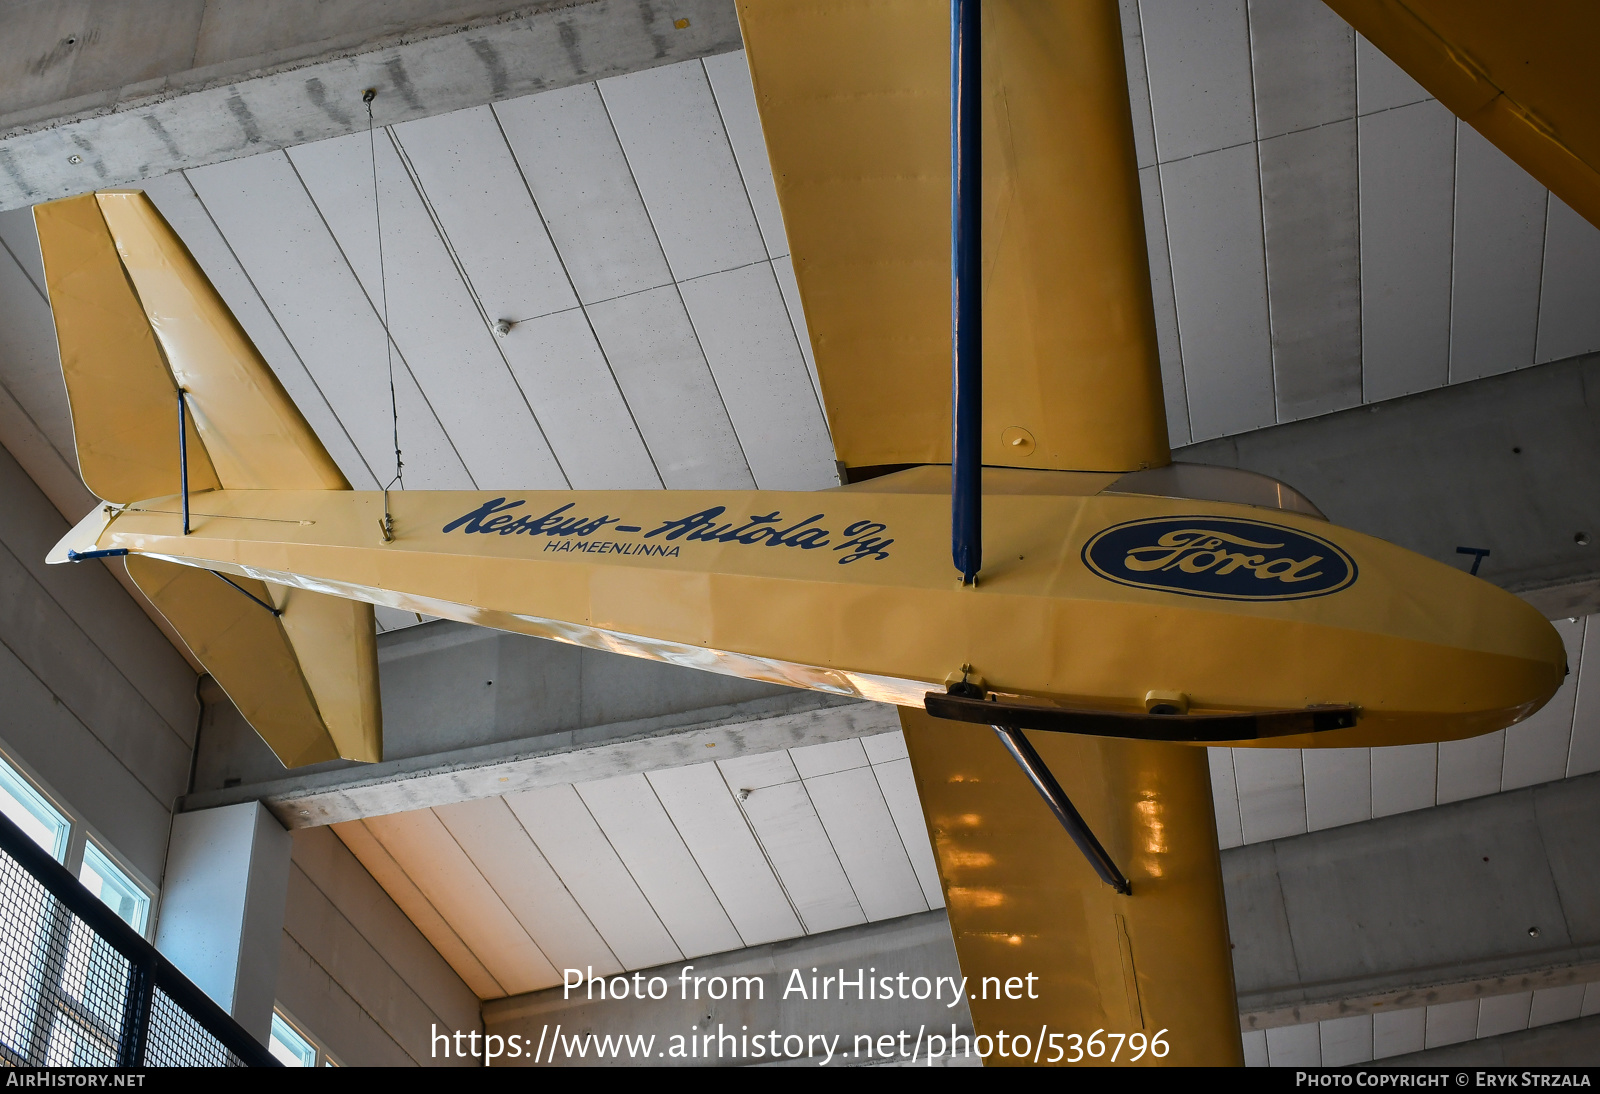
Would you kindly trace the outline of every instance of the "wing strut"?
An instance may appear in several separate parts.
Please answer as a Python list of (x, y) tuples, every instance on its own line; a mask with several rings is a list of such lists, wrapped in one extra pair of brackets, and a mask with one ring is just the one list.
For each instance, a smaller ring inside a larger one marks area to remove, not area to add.
[(953, 561), (965, 585), (975, 585), (981, 565), (982, 334), (981, 158), (980, 113), (982, 100), (979, 0), (951, 0), (951, 78), (953, 405), (952, 532)]

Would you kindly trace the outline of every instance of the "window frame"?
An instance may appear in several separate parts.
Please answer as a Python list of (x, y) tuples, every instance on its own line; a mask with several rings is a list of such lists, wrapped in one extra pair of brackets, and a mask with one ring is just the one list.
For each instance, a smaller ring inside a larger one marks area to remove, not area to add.
[[(315, 1068), (344, 1066), (342, 1062), (330, 1052), (319, 1038), (309, 1033), (305, 1025), (298, 1020), (280, 1003), (274, 1003), (273, 1017), (281, 1021), (294, 1033), (314, 1050), (314, 1061), (311, 1066)], [(271, 1038), (269, 1034), (269, 1051)]]
[(86, 846), (89, 842), (145, 896), (148, 902), (143, 928), (139, 932), (147, 941), (153, 941), (159, 913), (161, 890), (140, 870), (132, 865), (98, 829), (90, 823), (28, 765), (6, 741), (0, 739), (0, 763), (65, 819), (68, 828), (64, 851), (58, 860), (77, 880), (82, 868)]

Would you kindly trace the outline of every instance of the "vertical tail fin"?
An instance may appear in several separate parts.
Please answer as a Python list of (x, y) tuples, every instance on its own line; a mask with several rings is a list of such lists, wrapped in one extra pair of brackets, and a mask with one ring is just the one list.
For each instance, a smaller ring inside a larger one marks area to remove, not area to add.
[[(122, 505), (179, 492), (178, 393), (186, 392), (189, 488), (192, 494), (211, 489), (350, 489), (347, 481), (187, 250), (144, 193), (106, 192), (40, 205), (35, 210), (81, 474), (96, 496)], [(156, 559), (129, 556), (128, 571), (287, 767), (336, 759), (381, 760), (381, 724), (372, 607), (332, 596), (241, 579), (236, 589), (212, 574)]]

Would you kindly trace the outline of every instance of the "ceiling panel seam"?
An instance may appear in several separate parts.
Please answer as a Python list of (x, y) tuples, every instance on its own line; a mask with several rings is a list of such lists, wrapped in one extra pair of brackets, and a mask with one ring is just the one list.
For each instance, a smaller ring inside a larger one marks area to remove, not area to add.
[[(394, 966), (380, 949), (371, 942), (364, 932), (351, 921), (342, 908), (316, 880), (297, 862), (291, 861), (292, 868), (300, 872), (301, 876), (329, 905), (334, 911), (367, 945), (398, 981), (402, 983), (430, 1014), (439, 1017), (420, 991), (402, 971)], [(306, 948), (302, 946), (308, 957), (324, 971), (334, 983), (339, 983), (337, 976)], [(382, 1025), (363, 1003), (351, 995), (352, 1001), (376, 1023)], [(287, 924), (284, 933), (290, 933)]]
[[(668, 820), (674, 834), (683, 846), (719, 907), (735, 934), (740, 940), (742, 945), (748, 947), (749, 943), (744, 937), (715, 887), (711, 882), (689, 844), (683, 835), (671, 813), (661, 799), (654, 786), (648, 778), (643, 778), (644, 783)], [(718, 769), (720, 775), (720, 764)]]
[[(488, 959), (467, 942), (461, 931), (457, 930), (446, 913), (428, 897), (416, 880), (400, 861), (398, 856), (383, 843), (381, 836), (374, 832), (374, 836), (417, 890), (451, 930), (464, 947), (494, 980), (503, 992), (509, 993), (501, 978), (492, 971)], [(485, 887), (489, 888), (508, 915), (539, 952), (543, 957), (543, 952), (531, 938), (521, 924), (494, 887), (478, 868), (476, 864), (455, 839), (453, 834), (434, 809), (428, 807), (426, 811), (433, 823), (443, 830), (464, 858), (467, 866), (483, 880)]]
[(439, 922), (450, 934), (467, 954), (472, 957), (497, 989), (505, 996), (509, 994), (500, 980), (437, 906), (425, 893), (391, 849), (386, 845), (375, 830), (362, 819), (353, 821), (363, 829), (412, 888), (420, 899), (433, 911)]
[(1261, 145), (1260, 112), (1257, 88), (1257, 61), (1255, 45), (1254, 22), (1250, 4), (1245, 3), (1247, 51), (1249, 55), (1250, 115), (1254, 138), (1251, 143), (1255, 164), (1255, 180), (1257, 184), (1258, 212), (1261, 228), (1262, 284), (1265, 298), (1268, 347), (1271, 370), (1273, 416), (1274, 422), (1282, 422), (1283, 416), (1279, 396), (1279, 356), (1267, 241), (1266, 202), (1266, 186), (1262, 171), (1260, 149)]
[[(893, 827), (900, 847), (913, 876), (918, 882), (917, 889), (922, 898), (925, 909), (929, 908), (926, 894), (922, 892), (921, 880), (917, 873), (916, 866), (905, 843), (905, 838), (896, 822)], [(884, 791), (881, 779), (878, 772), (878, 765), (869, 762), (868, 767), (873, 777), (875, 786), (888, 809), (888, 797)], [(893, 823), (893, 809), (889, 809), (890, 819)]]
[(515, 809), (512, 809), (502, 794), (498, 799), (515, 824), (523, 831), (531, 846), (544, 862), (551, 875), (556, 879), (575, 907), (616, 964), (618, 968), (625, 968), (625, 963), (617, 956), (610, 943), (594, 922), (588, 911), (578, 899), (565, 880), (550, 861)]
[(1155, 160), (1152, 173), (1155, 184), (1157, 200), (1161, 210), (1161, 228), (1167, 272), (1167, 284), (1172, 287), (1174, 324), (1179, 325), (1173, 351), (1177, 354), (1178, 373), (1182, 389), (1180, 395), (1185, 417), (1185, 430), (1189, 438), (1193, 439), (1192, 411), (1189, 403), (1188, 386), (1176, 300), (1175, 281), (1171, 255), (1171, 242), (1168, 230), (1168, 214), (1154, 123), (1153, 90), (1149, 80), (1149, 59), (1143, 27), (1142, 5), (1136, 1), (1133, 7), (1138, 20), (1139, 46), (1142, 59), (1141, 69), (1145, 85), (1145, 102), (1151, 113), (1151, 142)]
[(416, 376), (404, 353), (393, 337), (383, 316), (371, 298), (337, 236), (333, 231), (310, 189), (307, 185), (292, 157), (286, 151), (282, 153), (336, 250), (359, 291), (383, 330), (387, 348), (391, 347), (414, 384), (420, 397), (437, 424), (441, 433), (474, 490), (479, 489), (475, 478), (457, 448), (454, 439), (440, 418), (426, 390)]
[[(760, 232), (760, 218), (756, 211), (754, 199), (750, 192), (750, 181), (740, 160), (733, 144), (731, 131), (727, 123), (721, 101), (717, 94), (715, 84), (711, 78), (703, 57), (699, 63), (711, 95), (712, 102), (730, 155), (740, 179), (742, 188), (752, 219), (757, 225), (757, 234), (762, 236), (763, 250), (767, 251), (766, 262), (781, 300), (782, 288), (772, 264), (777, 258), (786, 257), (790, 250), (786, 247), (784, 255), (773, 255), (766, 246), (764, 234)], [(828, 425), (826, 411), (819, 392), (813, 383), (813, 393), (817, 401), (817, 409), (831, 440), (831, 427)], [(789, 316), (789, 328), (797, 349), (801, 350), (801, 359), (806, 358), (803, 349), (800, 345), (798, 332), (795, 328), (793, 318)], [(788, 243), (785, 229), (785, 244)], [(711, 276), (707, 274), (699, 276)]]
[(605, 364), (613, 386), (651, 463), (652, 469), (663, 489), (665, 484), (654, 454), (638, 422), (637, 417), (618, 380), (610, 356), (594, 327), (592, 319), (572, 276), (566, 259), (534, 192), (521, 162), (506, 135), (495, 104), (490, 103), (490, 111), (501, 139), (505, 144), (542, 227), (545, 231), (570, 290), (579, 302), (577, 306)]
[(1549, 252), (1551, 193), (1546, 188), (1544, 195), (1543, 229), (1540, 234), (1539, 278), (1535, 304), (1534, 321), (1534, 342), (1532, 358), (1523, 367), (1537, 363), (1540, 359), (1539, 349), (1540, 325), (1546, 281), (1547, 260)]
[(573, 795), (586, 813), (624, 872), (628, 877), (663, 931), (679, 954), (680, 959), (688, 958), (684, 948), (673, 933), (662, 914), (655, 906), (648, 893), (613, 842), (610, 835), (595, 815), (588, 802), (575, 784), (572, 784)]
[(1451, 228), (1450, 247), (1448, 328), (1446, 342), (1446, 386), (1454, 382), (1454, 373), (1456, 357), (1454, 343), (1456, 303), (1456, 263), (1459, 226), (1459, 205), (1458, 196), (1460, 176), (1460, 127), (1462, 123), (1457, 119), (1453, 119), (1452, 138)]
[(643, 191), (639, 188), (637, 178), (626, 147), (622, 142), (603, 89), (596, 83), (596, 89), (614, 139), (621, 150), (634, 188), (638, 194), (664, 262), (672, 279), (672, 287), (692, 332), (703, 364), (715, 390), (724, 415), (730, 426), (735, 442), (738, 446), (745, 470), (751, 482), (755, 482), (755, 477), (738, 427), (722, 393), (720, 384), (705, 352), (701, 337), (685, 301), (670, 259), (667, 255), (648, 203), (643, 200)]
[(306, 365), (300, 352), (289, 337), (273, 309), (248, 269), (238, 256), (231, 241), (223, 231), (203, 198), (190, 181), (186, 171), (179, 171), (179, 175), (212, 226), (246, 281), (276, 328), (309, 382), (322, 400), (325, 406), (373, 481), (373, 487), (377, 488), (378, 480), (366, 456), (333, 406), (316, 377)]
[(1354, 75), (1353, 88), (1356, 105), (1354, 148), (1355, 165), (1356, 271), (1356, 304), (1357, 318), (1356, 329), (1358, 356), (1360, 402), (1364, 405), (1367, 401), (1365, 343), (1366, 325), (1364, 315), (1365, 267), (1362, 246), (1362, 217), (1360, 113), (1359, 107), (1360, 97), (1357, 84), (1360, 78), (1359, 53), (1359, 34), (1351, 36), (1351, 62)]
[(48, 297), (43, 287), (38, 284), (26, 266), (11, 248), (4, 238), (0, 236), (0, 246), (17, 266), (24, 277), (38, 294), (43, 302), (48, 306)]
[(759, 832), (749, 818), (744, 805), (728, 781), (726, 773), (719, 762), (715, 767), (721, 784), (732, 799), (739, 814), (762, 856), (766, 865), (802, 931), (807, 935), (812, 933), (782, 874), (777, 868)]
[(544, 948), (523, 923), (506, 898), (477, 864), (473, 857), (462, 844), (451, 827), (438, 815), (437, 810), (430, 808), (429, 811), (471, 868), (478, 873), (486, 885), (499, 901), (512, 921), (517, 925), (532, 946), (554, 971), (556, 963), (550, 959)]
[(507, 360), (500, 340), (489, 333), (495, 321), (489, 317), (476, 287), (473, 283), (418, 174), (394, 127), (384, 126), (385, 131), (443, 247), (474, 306), (483, 321), (483, 331), (488, 338), (529, 414), (541, 439), (547, 447), (567, 489), (572, 489), (572, 480), (528, 397)]
[[(852, 897), (861, 911), (864, 921), (871, 922), (870, 916), (867, 915), (865, 903), (861, 899), (860, 895), (844, 864), (826, 824), (822, 819), (821, 812), (817, 807), (806, 779), (800, 775), (799, 781), (808, 804), (817, 818), (830, 850), (839, 864), (847, 885), (850, 889)], [(791, 763), (793, 763), (792, 750), (788, 750), (791, 755)], [(795, 765), (798, 777), (798, 765)]]
[[(0, 540), (0, 550), (10, 557), (20, 571), (28, 576), (41, 593), (53, 604), (54, 604), (74, 630), (78, 632), (88, 644), (101, 654), (105, 662), (109, 664), (116, 675), (122, 678), (129, 688), (149, 710), (153, 717), (165, 727), (187, 750), (193, 748), (193, 742), (185, 739), (161, 714), (155, 706), (127, 676), (120, 667), (81, 626), (66, 607), (57, 600), (48, 587), (34, 577), (8, 544)], [(52, 688), (51, 693), (74, 717), (78, 717), (66, 700), (57, 695)]]

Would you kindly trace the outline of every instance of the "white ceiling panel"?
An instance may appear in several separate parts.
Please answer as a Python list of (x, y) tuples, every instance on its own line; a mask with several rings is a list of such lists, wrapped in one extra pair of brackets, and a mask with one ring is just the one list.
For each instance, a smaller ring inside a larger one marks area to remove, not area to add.
[(805, 932), (716, 765), (708, 763), (650, 772), (649, 781), (746, 944), (753, 945), (798, 936)]
[(766, 259), (767, 251), (703, 66), (697, 59), (602, 80), (598, 86), (674, 276), (681, 281)]
[(1373, 1036), (1374, 1058), (1379, 1059), (1410, 1052), (1420, 1051), (1424, 1048), (1426, 1027), (1426, 1007), (1398, 1011), (1378, 1012), (1373, 1015)]
[[(760, 841), (807, 933), (813, 934), (863, 923), (867, 920), (806, 790), (790, 766), (790, 780), (753, 789), (741, 804), (745, 814)], [(730, 785), (738, 780), (729, 772)]]
[(1245, 0), (1143, 0), (1140, 9), (1159, 159), (1164, 162), (1253, 141), (1256, 136), (1253, 114), (1250, 49)]
[(1356, 43), (1358, 111), (1363, 115), (1423, 101), (1432, 97), (1425, 89), (1364, 37), (1356, 34)]
[(586, 311), (667, 489), (749, 488), (753, 483), (745, 458), (676, 286), (667, 286), (591, 305)]
[(6, 253), (0, 251), (0, 360), (5, 362), (4, 386), (70, 466), (77, 467), (71, 422), (64, 391), (52, 317), (48, 305), (21, 264)]
[(1507, 729), (1501, 789), (1508, 790), (1555, 780), (1565, 777), (1572, 739), (1575, 700), (1579, 682), (1585, 622), (1581, 620), (1558, 620), (1554, 624), (1565, 645), (1567, 664), (1572, 668), (1555, 694), (1545, 705), (1524, 721)]
[(1437, 744), (1420, 744), (1372, 749), (1372, 811), (1374, 817), (1386, 816), (1434, 805), (1436, 800), (1437, 770)]
[(144, 183), (144, 189), (159, 211), (182, 239), (215, 288), (354, 489), (377, 489), (380, 484), (276, 321), (184, 175), (178, 172)]
[(1479, 1000), (1479, 1014), (1474, 1037), (1489, 1037), (1528, 1028), (1533, 992), (1525, 991), (1483, 998)]
[[(187, 172), (188, 179), (288, 339), (374, 473), (386, 482), (393, 462), (388, 370), (383, 326), (285, 155), (275, 153), (227, 162)], [(474, 484), (403, 362), (396, 360), (395, 385), (409, 486), (430, 489), (472, 489)]]
[(1275, 1027), (1266, 1030), (1267, 1052), (1269, 1067), (1316, 1067), (1322, 1064), (1320, 1052), (1320, 1034), (1316, 1024)]
[(577, 306), (578, 300), (491, 107), (486, 105), (395, 126), (395, 138), (410, 162), (431, 207), (489, 321), (508, 319), (518, 321)]
[(789, 249), (745, 52), (741, 50), (702, 59), (708, 78), (769, 256), (774, 258), (789, 255)]
[(1219, 845), (1223, 849), (1239, 846), (1243, 843), (1237, 784), (1231, 748), (1213, 747), (1207, 749)]
[(1574, 1019), (1580, 1016), (1586, 984), (1573, 984), (1560, 987), (1540, 989), (1533, 992), (1528, 1025), (1534, 1027)]
[(384, 211), (381, 272), (377, 222), (372, 204), (372, 163), (367, 137), (359, 134), (296, 147), (289, 153), (297, 171), (372, 302), (382, 312), (385, 292), (394, 342), (449, 435), (478, 488), (564, 489), (569, 485), (498, 348), (491, 329), (472, 298), (390, 139), (376, 143), (378, 179)]
[(333, 825), (334, 832), (452, 968), (480, 998), (495, 998), (507, 994), (505, 990), (416, 885), (406, 872), (362, 820)]
[(1441, 742), (1438, 746), (1438, 770), (1436, 802), (1440, 804), (1498, 792), (1501, 787), (1504, 756), (1505, 730), (1464, 740)]
[(560, 982), (560, 976), (431, 809), (365, 819), (365, 826), (397, 861), (426, 865), (424, 869), (407, 870), (410, 879), (471, 950), (491, 971), (506, 993), (517, 994)]
[(1372, 793), (1371, 748), (1348, 748), (1344, 749), (1307, 749), (1302, 752), (1307, 829), (1311, 831), (1368, 820), (1372, 817), (1371, 802)]
[(1119, 0), (1124, 50), (1124, 60), (1128, 78), (1130, 103), (1134, 134), (1137, 166), (1142, 170), (1155, 165), (1157, 161), (1153, 120), (1142, 30), (1140, 23), (1139, 0)]
[(1433, 1048), (1475, 1039), (1476, 1034), (1479, 1002), (1476, 998), (1456, 1002), (1430, 1005), (1426, 1009), (1425, 1047)]
[(636, 774), (577, 785), (577, 791), (686, 959), (741, 948), (743, 942), (643, 774)]
[(866, 917), (875, 921), (927, 910), (928, 904), (871, 766), (805, 778), (805, 786)]
[(789, 750), (800, 776), (807, 779), (827, 774), (869, 766), (869, 761), (860, 739), (848, 739), (841, 741), (795, 748)]
[(1429, 101), (1360, 119), (1359, 142), (1363, 376), (1365, 400), (1373, 402), (1439, 386), (1449, 379), (1451, 263), (1455, 120), (1442, 105)]
[(1309, 417), (1362, 403), (1361, 283), (1357, 175), (1357, 123), (1349, 118), (1262, 141), (1259, 147), (1277, 415), (1280, 422)]
[(47, 297), (43, 265), (31, 208), (27, 207), (0, 212), (0, 248), (9, 253), (23, 269), (41, 298)]
[(1285, 750), (1269, 748), (1240, 748), (1232, 750), (1238, 790), (1242, 832), (1245, 842), (1252, 843), (1302, 833), (1307, 830), (1302, 764), (1299, 750)]
[(1190, 443), (1191, 435), (1187, 395), (1183, 370), (1181, 345), (1159, 172), (1157, 166), (1144, 167), (1139, 172), (1157, 339), (1170, 444), (1174, 447)]
[(812, 385), (816, 393), (819, 404), (826, 407), (815, 362), (814, 351), (810, 338), (792, 259), (789, 255), (773, 259), (772, 265), (782, 291), (785, 305), (796, 338), (801, 348)]
[(1450, 372), (1453, 383), (1532, 364), (1534, 358), (1548, 191), (1470, 126), (1458, 122)]
[(1372, 1015), (1360, 1014), (1345, 1018), (1325, 1020), (1319, 1023), (1322, 1066), (1329, 1067), (1343, 1066), (1370, 1061), (1372, 1057)]
[(511, 794), (504, 799), (625, 969), (636, 969), (676, 961), (682, 954), (571, 784)]
[(1549, 199), (1538, 323), (1537, 362), (1551, 361), (1588, 352), (1600, 344), (1600, 265), (1600, 230), (1583, 219), (1553, 193)]
[(584, 310), (576, 308), (517, 323), (501, 340), (502, 350), (574, 489), (654, 489), (663, 484)]
[(688, 281), (680, 286), (686, 308), (759, 489), (814, 490), (839, 484), (830, 440), (815, 390), (811, 384), (770, 262), (761, 262)]
[(1356, 107), (1356, 68), (1353, 30), (1321, 0), (1251, 0), (1249, 7), (1250, 47), (1258, 140), (1308, 129), (1353, 117)]
[[(909, 758), (903, 757), (874, 763), (872, 768), (929, 908), (935, 909), (943, 907), (945, 903), (930, 839)], [(868, 738), (869, 754), (871, 741), (884, 738)]]
[(875, 765), (887, 763), (908, 757), (908, 751), (902, 731), (896, 731), (859, 738), (868, 762)]
[(1255, 145), (1247, 144), (1163, 165), (1161, 176), (1192, 431), (1196, 440), (1237, 433), (1275, 423), (1275, 413), (1258, 166)]
[(667, 284), (672, 280), (666, 262), (596, 85), (585, 84), (496, 104), (494, 109), (580, 298), (588, 303)]
[(437, 816), (558, 972), (568, 968), (592, 968), (596, 974), (610, 975), (624, 968), (501, 797), (493, 797), (435, 808)]
[(1573, 733), (1566, 774), (1571, 776), (1600, 770), (1600, 623), (1592, 616), (1585, 618), (1583, 657), (1572, 671), (1579, 677), (1574, 709)]

